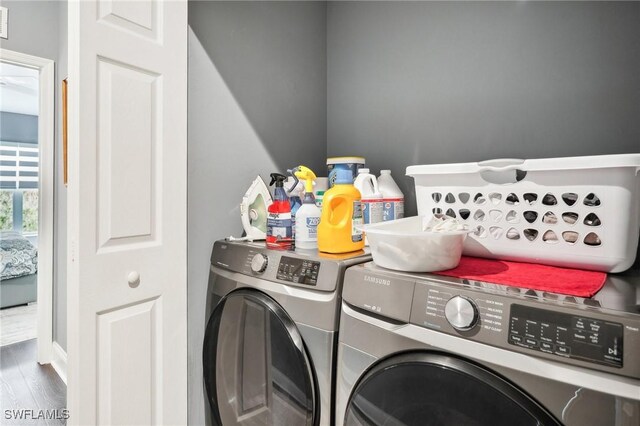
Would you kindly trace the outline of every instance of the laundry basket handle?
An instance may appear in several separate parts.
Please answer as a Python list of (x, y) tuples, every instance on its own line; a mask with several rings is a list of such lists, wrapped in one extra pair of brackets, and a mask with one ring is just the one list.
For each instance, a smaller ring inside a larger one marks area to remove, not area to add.
[(498, 172), (503, 171), (514, 170), (518, 170), (520, 166), (524, 164), (525, 160), (519, 159), (505, 158), (507, 159), (495, 159), (483, 161), (477, 163), (479, 167), (479, 171), (496, 171)]
[(527, 172), (520, 168), (524, 164), (525, 160), (521, 159), (494, 159), (477, 163), (480, 175), (485, 181), (496, 184), (500, 184), (502, 185), (515, 183), (523, 179)]

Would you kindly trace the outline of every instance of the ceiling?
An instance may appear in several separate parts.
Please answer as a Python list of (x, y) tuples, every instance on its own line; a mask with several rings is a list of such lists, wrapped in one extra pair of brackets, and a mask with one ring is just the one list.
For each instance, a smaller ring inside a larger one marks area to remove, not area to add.
[(34, 115), (38, 115), (39, 104), (38, 99), (38, 71), (34, 69), (7, 63), (0, 62), (0, 111)]

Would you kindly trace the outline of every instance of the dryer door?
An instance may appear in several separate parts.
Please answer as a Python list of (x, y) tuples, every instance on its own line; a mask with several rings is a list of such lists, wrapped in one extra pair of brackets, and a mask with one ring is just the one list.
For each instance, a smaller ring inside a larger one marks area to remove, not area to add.
[(204, 379), (211, 412), (211, 420), (214, 425), (292, 425), (311, 426), (317, 424), (319, 417), (313, 369), (301, 336), (295, 324), (280, 305), (264, 293), (250, 289), (238, 289), (222, 298), (210, 317), (205, 334), (203, 354)]
[(561, 425), (558, 421), (530, 397), (503, 378), (476, 364), (443, 353), (407, 353), (394, 356), (376, 364), (360, 379), (348, 402), (344, 425), (390, 425), (416, 426), (439, 425), (509, 426), (518, 425)]

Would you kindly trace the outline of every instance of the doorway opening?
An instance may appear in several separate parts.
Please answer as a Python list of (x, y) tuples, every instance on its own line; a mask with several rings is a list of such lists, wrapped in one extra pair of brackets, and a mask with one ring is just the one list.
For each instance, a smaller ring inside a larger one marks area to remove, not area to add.
[(54, 143), (54, 65), (53, 61), (0, 48), (0, 279), (0, 347), (37, 338), (37, 359), (40, 364), (51, 363), (53, 339), (53, 217)]
[(37, 288), (38, 222), (38, 175), (39, 153), (38, 141), (39, 91), (39, 70), (10, 63), (0, 63), (0, 158), (0, 231), (1, 269), (0, 316), (1, 322), (0, 347), (37, 338)]

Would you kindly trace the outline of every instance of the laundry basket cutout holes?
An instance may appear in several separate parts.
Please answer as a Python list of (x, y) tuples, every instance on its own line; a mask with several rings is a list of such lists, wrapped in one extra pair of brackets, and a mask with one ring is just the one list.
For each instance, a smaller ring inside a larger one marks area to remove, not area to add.
[(599, 237), (596, 233), (592, 232), (588, 234), (587, 234), (584, 239), (584, 244), (588, 245), (589, 246), (600, 246), (602, 243)]
[(446, 212), (446, 215), (453, 218), (456, 218), (456, 215), (453, 209), (449, 208)]
[(495, 209), (489, 211), (489, 214), (493, 222), (499, 222), (502, 218), (503, 214), (501, 210), (495, 210)]
[(494, 205), (498, 205), (501, 202), (502, 196), (500, 193), (490, 193), (489, 195), (489, 199)]
[(466, 220), (469, 218), (470, 214), (470, 210), (466, 209), (460, 209), (459, 212), (460, 217), (464, 220)]
[(433, 207), (432, 212), (434, 214), (442, 214), (443, 210), (440, 208), (436, 208), (438, 207), (434, 208)]
[(538, 230), (534, 229), (525, 229), (523, 232), (524, 235), (526, 239), (530, 241), (534, 241), (537, 237), (539, 233)]
[(568, 243), (573, 244), (579, 239), (579, 235), (577, 232), (573, 231), (564, 231), (562, 234), (563, 239)]
[(554, 231), (550, 230), (547, 230), (543, 235), (542, 240), (547, 243), (556, 243), (558, 242), (558, 238)]
[(506, 204), (513, 205), (518, 205), (520, 201), (516, 194), (512, 193), (511, 193), (509, 194), (508, 194), (505, 200)]
[(556, 197), (552, 194), (551, 193), (547, 193), (543, 198), (542, 203), (544, 205), (550, 206), (557, 205), (557, 201)]
[(535, 211), (525, 211), (523, 214), (523, 215), (525, 219), (528, 223), (532, 223), (535, 222), (538, 216), (538, 213)]
[(543, 215), (542, 222), (548, 224), (556, 224), (558, 221), (557, 217), (554, 213), (549, 211), (550, 212), (547, 212)]
[(461, 203), (465, 204), (469, 201), (470, 197), (470, 194), (465, 192), (458, 194), (458, 198)]
[(598, 196), (593, 193), (589, 193), (585, 198), (583, 203), (585, 206), (592, 207), (600, 206), (601, 202)]
[(594, 213), (589, 213), (585, 218), (583, 223), (588, 226), (600, 226), (601, 222), (598, 216)]
[(456, 202), (455, 196), (451, 193), (448, 193), (445, 197), (445, 202), (449, 204), (452, 204)]
[(506, 221), (509, 223), (518, 223), (519, 221), (517, 214), (517, 212), (513, 210), (512, 210), (508, 212), (506, 216)]
[(576, 223), (579, 217), (578, 213), (572, 212), (566, 212), (562, 214), (563, 221), (568, 224), (572, 225)]
[(489, 232), (494, 239), (500, 239), (503, 233), (503, 229), (500, 227), (494, 226), (489, 228)]
[(518, 231), (514, 228), (510, 228), (507, 232), (506, 237), (510, 240), (518, 240), (520, 239), (520, 235)]
[(442, 194), (438, 192), (436, 192), (431, 194), (432, 198), (436, 203), (440, 202), (441, 198), (442, 198)]
[(478, 205), (483, 205), (485, 202), (486, 204), (486, 199), (482, 193), (477, 193), (474, 197), (474, 203)]
[(474, 236), (475, 235), (480, 238), (485, 238), (486, 236), (486, 231), (484, 227), (480, 226), (478, 226), (474, 232)]
[(523, 199), (530, 205), (534, 205), (537, 200), (538, 196), (536, 193), (526, 193), (523, 195)]
[(566, 193), (562, 194), (562, 196), (563, 201), (569, 206), (573, 206), (576, 202), (578, 198), (578, 194), (574, 193)]
[(485, 214), (483, 210), (479, 209), (474, 213), (474, 214), (473, 218), (477, 221), (479, 221), (481, 222), (485, 220)]

